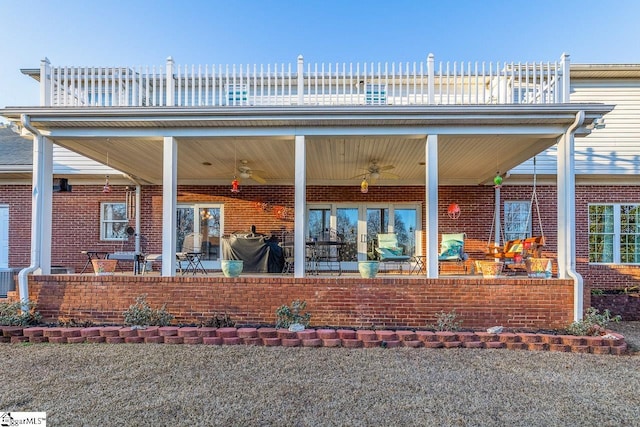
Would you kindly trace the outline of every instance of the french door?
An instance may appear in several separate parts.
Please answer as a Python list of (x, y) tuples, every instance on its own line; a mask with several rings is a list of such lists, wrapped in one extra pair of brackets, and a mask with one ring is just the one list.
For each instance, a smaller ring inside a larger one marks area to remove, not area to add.
[(312, 239), (322, 234), (323, 230), (334, 229), (343, 243), (341, 248), (342, 270), (357, 270), (357, 262), (369, 259), (375, 259), (376, 255), (375, 249), (378, 233), (396, 233), (399, 245), (403, 246), (405, 254), (413, 256), (416, 251), (416, 238), (421, 229), (421, 222), (420, 218), (421, 208), (419, 204), (398, 205), (388, 204), (329, 204), (325, 205), (310, 205), (308, 211), (308, 239)]
[[(221, 248), (221, 237), (223, 234), (223, 206), (216, 204), (193, 204), (189, 205), (179, 204), (177, 207), (176, 252), (200, 251), (201, 255), (201, 260), (204, 267), (208, 269), (220, 268)], [(184, 248), (185, 240), (188, 242), (193, 242), (193, 247)], [(189, 234), (193, 234), (194, 239), (185, 239)]]

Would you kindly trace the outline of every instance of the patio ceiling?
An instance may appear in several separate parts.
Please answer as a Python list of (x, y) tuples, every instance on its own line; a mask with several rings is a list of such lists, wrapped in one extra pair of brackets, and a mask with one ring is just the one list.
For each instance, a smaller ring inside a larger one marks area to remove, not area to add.
[[(393, 165), (388, 171), (398, 177), (381, 177), (376, 185), (420, 185), (425, 183), (425, 141), (429, 133), (438, 135), (439, 179), (441, 184), (472, 185), (489, 184), (497, 171), (505, 172), (556, 143), (557, 138), (573, 123), (577, 111), (586, 111), (585, 127), (608, 111), (608, 105), (572, 105), (540, 108), (512, 106), (508, 109), (481, 107), (452, 109), (444, 107), (404, 108), (400, 107), (345, 109), (308, 108), (292, 109), (265, 109), (253, 108), (219, 111), (208, 109), (117, 109), (30, 109), (26, 111), (18, 109), (0, 111), (11, 120), (19, 121), (21, 113), (29, 113), (32, 125), (59, 145), (106, 164), (119, 170), (146, 184), (162, 184), (163, 136), (175, 136), (178, 147), (178, 184), (228, 184), (243, 159), (269, 184), (293, 184), (295, 163), (295, 135), (306, 135), (307, 185), (359, 185), (361, 178), (353, 178), (364, 172), (374, 159), (379, 166)], [(251, 179), (244, 179), (242, 185), (263, 185)]]
[[(353, 178), (364, 173), (373, 160), (381, 167), (390, 165), (395, 167), (387, 171), (398, 177), (383, 174), (376, 185), (419, 185), (425, 182), (425, 135), (408, 136), (314, 136), (306, 138), (307, 152), (307, 183), (311, 185), (359, 185), (362, 178)], [(178, 137), (178, 178), (180, 184), (228, 184), (242, 160), (270, 184), (294, 184), (295, 161), (294, 137)], [(506, 171), (555, 143), (555, 139), (524, 135), (465, 135), (461, 136), (443, 135), (439, 139), (439, 176), (442, 184), (466, 184), (475, 185), (490, 182), (497, 171)], [(109, 165), (146, 183), (162, 184), (163, 139), (149, 138), (103, 138), (99, 139), (59, 138), (54, 141), (60, 145), (99, 161)], [(243, 185), (261, 185), (252, 179), (241, 180)]]

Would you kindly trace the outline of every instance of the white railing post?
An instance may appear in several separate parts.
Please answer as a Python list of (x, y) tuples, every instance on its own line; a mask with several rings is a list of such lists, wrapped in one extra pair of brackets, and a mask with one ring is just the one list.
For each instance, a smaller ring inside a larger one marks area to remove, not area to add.
[(427, 86), (428, 94), (428, 105), (433, 105), (435, 102), (435, 69), (434, 56), (431, 52), (427, 59), (427, 70), (428, 82)]
[(561, 57), (561, 70), (562, 74), (561, 79), (561, 87), (559, 88), (561, 95), (560, 103), (566, 103), (570, 102), (570, 59), (568, 54), (563, 53)]
[[(166, 63), (165, 88), (166, 86), (166, 106), (175, 106), (175, 92), (174, 67), (174, 62), (172, 57), (168, 57)], [(161, 100), (159, 102), (161, 105)]]
[(41, 61), (40, 70), (40, 106), (51, 106), (51, 72), (50, 61), (46, 57)]

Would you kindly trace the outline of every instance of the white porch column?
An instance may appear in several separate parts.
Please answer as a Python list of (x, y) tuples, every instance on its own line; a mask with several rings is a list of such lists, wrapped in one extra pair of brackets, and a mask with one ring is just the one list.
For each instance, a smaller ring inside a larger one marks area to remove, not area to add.
[(500, 246), (501, 236), (501, 206), (500, 187), (496, 186), (494, 190), (495, 199), (494, 208), (494, 222), (493, 226), (495, 230), (495, 235), (494, 242), (495, 246)]
[(23, 304), (23, 310), (28, 310), (27, 304), (29, 300), (28, 283), (28, 275), (32, 273), (50, 274), (51, 268), (52, 203), (52, 188), (53, 146), (50, 140), (46, 139), (31, 126), (28, 117), (23, 115), (22, 121), (25, 126), (33, 135), (32, 182), (31, 238), (30, 245), (31, 252), (30, 257), (30, 265), (19, 272), (18, 277), (18, 288), (20, 300)]
[(305, 276), (305, 270), (306, 248), (305, 242), (306, 230), (306, 148), (304, 135), (295, 135), (295, 215), (294, 226), (295, 230), (294, 239), (294, 277), (301, 278)]
[(425, 185), (426, 191), (426, 195), (425, 199), (426, 203), (426, 228), (425, 232), (426, 240), (426, 274), (428, 278), (438, 278), (438, 135), (428, 135), (426, 141), (425, 159), (426, 169), (426, 180)]
[(575, 269), (576, 262), (575, 241), (575, 179), (574, 156), (574, 130), (581, 125), (584, 120), (584, 112), (580, 111), (576, 116), (576, 120), (558, 140), (557, 183), (557, 211), (558, 243), (558, 274), (561, 279), (574, 279), (574, 320), (582, 319), (583, 307), (583, 278)]
[(40, 189), (42, 200), (42, 209), (38, 218), (41, 227), (40, 236), (41, 241), (39, 249), (41, 251), (40, 258), (40, 266), (42, 274), (51, 274), (51, 268), (52, 232), (52, 207), (53, 185), (53, 142), (48, 138), (42, 136), (41, 161), (41, 184)]
[(176, 266), (176, 217), (177, 175), (177, 140), (173, 137), (164, 137), (163, 158), (163, 208), (162, 231), (162, 277), (169, 277), (175, 276)]

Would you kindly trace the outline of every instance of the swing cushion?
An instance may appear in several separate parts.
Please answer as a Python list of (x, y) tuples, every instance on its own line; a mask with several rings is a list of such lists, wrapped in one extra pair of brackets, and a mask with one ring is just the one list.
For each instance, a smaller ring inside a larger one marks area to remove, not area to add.
[(511, 244), (507, 252), (512, 253), (522, 253), (523, 249), (523, 244), (519, 241), (514, 241), (512, 245)]

